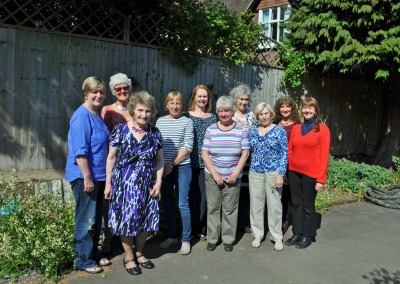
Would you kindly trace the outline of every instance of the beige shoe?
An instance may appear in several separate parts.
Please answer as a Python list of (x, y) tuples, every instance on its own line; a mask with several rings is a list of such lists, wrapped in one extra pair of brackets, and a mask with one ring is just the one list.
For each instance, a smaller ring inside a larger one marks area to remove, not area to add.
[(191, 246), (189, 242), (182, 242), (181, 249), (181, 254), (184, 255), (188, 255), (191, 251)]
[(259, 248), (261, 243), (261, 240), (257, 239), (254, 239), (252, 243), (252, 247), (255, 248)]
[(277, 251), (282, 251), (283, 249), (283, 245), (282, 241), (275, 241), (274, 250)]

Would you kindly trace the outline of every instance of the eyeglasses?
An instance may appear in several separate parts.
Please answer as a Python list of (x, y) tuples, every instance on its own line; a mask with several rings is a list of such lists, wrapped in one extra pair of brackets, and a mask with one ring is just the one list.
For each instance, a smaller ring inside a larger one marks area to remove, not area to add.
[(123, 87), (115, 87), (114, 90), (118, 92), (121, 92), (122, 90), (127, 91), (129, 91), (130, 87), (129, 89), (129, 86), (125, 86)]

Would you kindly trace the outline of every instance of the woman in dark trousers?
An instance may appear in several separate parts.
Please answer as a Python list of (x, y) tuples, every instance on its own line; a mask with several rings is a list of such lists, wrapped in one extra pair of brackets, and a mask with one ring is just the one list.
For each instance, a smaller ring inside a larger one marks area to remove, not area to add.
[[(295, 125), (300, 123), (298, 113), (295, 102), (292, 98), (288, 96), (280, 97), (275, 104), (274, 110), (276, 115), (275, 119), (275, 123), (283, 127), (286, 132), (287, 141), (289, 141), (291, 134), (292, 130)], [(290, 200), (291, 198), (290, 193), (290, 189), (287, 177), (286, 175), (284, 178), (284, 185), (282, 189), (282, 211), (283, 209), (282, 218), (282, 230), (284, 235), (287, 230), (292, 224), (292, 219), (290, 207)]]
[(289, 171), (289, 180), (291, 195), (291, 206), (293, 218), (293, 236), (284, 243), (288, 246), (294, 246), (299, 249), (307, 248), (315, 239), (317, 226), (316, 221), (317, 216), (315, 208), (315, 201), (318, 190), (321, 190), (326, 182), (329, 158), (330, 142), (330, 132), (329, 128), (318, 120), (320, 116), (320, 108), (315, 98), (303, 98), (301, 111), (304, 119), (303, 124), (295, 125), (292, 131), (288, 149)]

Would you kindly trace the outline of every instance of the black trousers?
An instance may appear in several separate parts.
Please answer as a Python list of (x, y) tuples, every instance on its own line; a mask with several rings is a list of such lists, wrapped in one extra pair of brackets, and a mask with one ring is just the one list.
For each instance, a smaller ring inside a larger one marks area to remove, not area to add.
[(293, 171), (289, 171), (289, 180), (291, 196), (291, 209), (293, 221), (293, 234), (301, 234), (308, 237), (315, 237), (317, 228), (317, 216), (315, 208), (315, 203), (317, 192), (315, 189), (316, 179), (306, 175)]

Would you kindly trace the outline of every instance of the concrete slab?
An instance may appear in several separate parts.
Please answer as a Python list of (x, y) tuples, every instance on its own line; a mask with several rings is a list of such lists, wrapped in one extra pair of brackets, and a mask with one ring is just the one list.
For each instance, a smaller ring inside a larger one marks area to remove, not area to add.
[[(400, 266), (398, 261), (400, 254), (400, 210), (389, 209), (368, 203), (362, 202), (335, 207), (322, 216), (322, 222), (321, 227), (318, 231), (317, 242), (312, 244), (309, 248), (302, 250), (285, 246), (283, 252), (275, 252), (268, 236), (259, 249), (251, 248), (252, 237), (250, 234), (238, 235), (238, 242), (231, 253), (225, 252), (222, 246), (218, 246), (214, 252), (207, 252), (206, 247), (207, 242), (198, 242), (194, 244), (191, 254), (187, 256), (179, 255), (179, 245), (163, 251), (157, 248), (159, 241), (151, 241), (146, 245), (145, 254), (155, 263), (156, 268), (152, 270), (142, 269), (143, 274), (136, 276), (129, 275), (122, 266), (122, 253), (112, 258), (113, 264), (105, 269), (104, 273), (97, 275), (89, 275), (83, 272), (73, 272), (62, 280), (63, 284), (88, 283), (157, 283), (161, 284), (168, 283), (283, 283), (287, 284), (348, 283), (400, 283)], [(285, 236), (285, 240), (292, 235), (289, 231)]]

